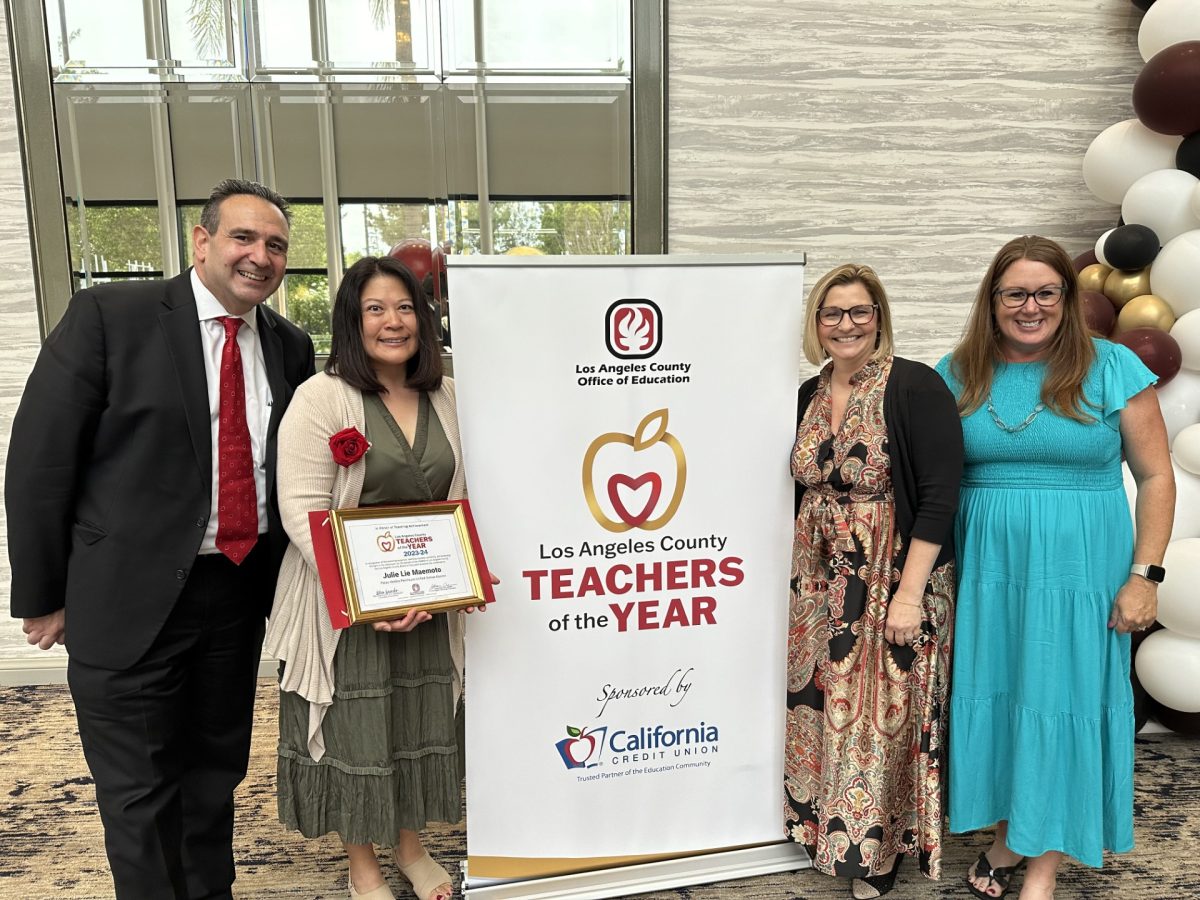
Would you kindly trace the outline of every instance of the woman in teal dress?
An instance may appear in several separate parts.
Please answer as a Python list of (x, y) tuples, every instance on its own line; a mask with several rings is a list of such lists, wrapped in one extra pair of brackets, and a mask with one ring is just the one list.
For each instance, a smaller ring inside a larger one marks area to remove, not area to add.
[[(1157, 580), (1171, 529), (1175, 492), (1166, 434), (1154, 389), (1155, 377), (1126, 347), (1088, 336), (1071, 261), (1060, 246), (1044, 238), (1029, 236), (1012, 240), (998, 252), (980, 286), (961, 344), (937, 366), (957, 398), (964, 433), (965, 463), (956, 529), (959, 571), (950, 717), (949, 820), (953, 833), (996, 825), (994, 842), (967, 871), (967, 885), (976, 897), (1001, 897), (1018, 867), (1028, 863), (1020, 898), (1051, 897), (1063, 854), (1099, 868), (1103, 852), (1132, 850), (1134, 718), (1129, 674), (1131, 633), (1155, 621)], [(1135, 542), (1120, 468), (1124, 455), (1137, 483)]]
[(280, 426), (277, 469), (279, 506), (291, 543), (284, 558), (266, 638), (266, 649), (282, 660), (278, 762), (278, 803), (281, 822), (309, 837), (338, 833), (348, 856), (350, 898), (393, 899), (376, 856), (375, 845), (392, 848), (397, 867), (421, 900), (447, 900), (452, 894), (452, 877), (424, 851), (418, 833), (427, 823), (460, 821), (462, 758), (461, 732), (456, 721), (462, 674), (462, 613), (411, 612), (399, 620), (356, 625), (337, 632), (331, 628), (315, 565), (307, 515), (312, 510), (461, 498), (466, 495), (451, 379), (444, 378), (434, 317), (413, 275), (395, 259), (367, 257), (345, 273), (334, 304), (332, 349), (324, 371), (300, 386)]

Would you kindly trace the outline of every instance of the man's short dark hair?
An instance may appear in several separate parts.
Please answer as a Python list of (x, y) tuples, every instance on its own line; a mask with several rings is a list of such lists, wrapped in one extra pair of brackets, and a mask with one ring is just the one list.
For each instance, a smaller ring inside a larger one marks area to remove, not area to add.
[(229, 197), (240, 195), (255, 196), (268, 202), (278, 208), (290, 226), (292, 220), (289, 203), (277, 192), (257, 182), (241, 179), (230, 178), (222, 181), (214, 187), (201, 212), (200, 225), (210, 234), (215, 234), (219, 227), (220, 205)]

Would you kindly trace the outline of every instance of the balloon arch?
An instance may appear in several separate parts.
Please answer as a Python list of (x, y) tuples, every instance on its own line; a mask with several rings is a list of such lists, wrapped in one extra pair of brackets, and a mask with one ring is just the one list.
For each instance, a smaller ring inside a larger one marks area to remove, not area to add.
[[(1178, 492), (1173, 537), (1164, 561), (1169, 576), (1159, 589), (1159, 622), (1146, 634), (1134, 636), (1134, 681), (1140, 726), (1151, 713), (1175, 731), (1200, 736), (1200, 0), (1133, 0), (1145, 13), (1138, 31), (1138, 48), (1145, 63), (1132, 88), (1133, 118), (1111, 125), (1093, 140), (1082, 163), (1088, 189), (1099, 199), (1121, 206), (1120, 223), (1100, 236), (1093, 249), (1075, 258), (1087, 321), (1093, 332), (1129, 346), (1159, 377), (1158, 396), (1168, 431)], [(1132, 500), (1133, 480), (1126, 467), (1126, 486)]]

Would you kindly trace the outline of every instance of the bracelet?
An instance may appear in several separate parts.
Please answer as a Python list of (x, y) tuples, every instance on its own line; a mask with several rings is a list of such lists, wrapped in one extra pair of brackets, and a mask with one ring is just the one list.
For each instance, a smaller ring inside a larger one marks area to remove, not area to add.
[(920, 608), (921, 604), (917, 602), (904, 600), (900, 600), (893, 597), (889, 602), (889, 605), (893, 604), (905, 605)]

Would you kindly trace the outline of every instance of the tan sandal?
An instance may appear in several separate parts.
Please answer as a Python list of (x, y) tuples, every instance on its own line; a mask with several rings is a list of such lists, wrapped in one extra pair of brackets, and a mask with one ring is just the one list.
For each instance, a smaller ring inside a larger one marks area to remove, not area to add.
[(395, 900), (394, 895), (386, 883), (370, 891), (363, 893), (358, 892), (354, 886), (352, 878), (348, 875), (349, 895), (352, 900)]
[(427, 851), (423, 851), (422, 856), (407, 866), (400, 864), (397, 856), (397, 865), (401, 873), (410, 883), (414, 892), (420, 900), (437, 900), (441, 896), (437, 889), (443, 885), (450, 885), (450, 890), (446, 897), (453, 897), (453, 881), (448, 872), (440, 865), (434, 861)]

